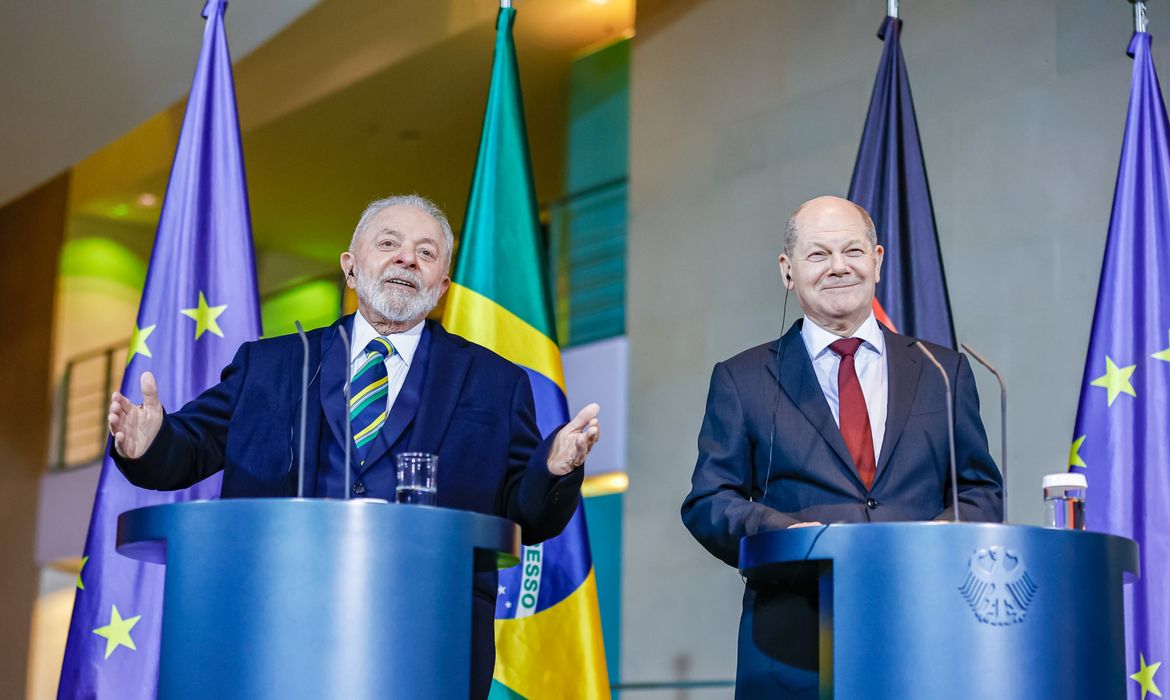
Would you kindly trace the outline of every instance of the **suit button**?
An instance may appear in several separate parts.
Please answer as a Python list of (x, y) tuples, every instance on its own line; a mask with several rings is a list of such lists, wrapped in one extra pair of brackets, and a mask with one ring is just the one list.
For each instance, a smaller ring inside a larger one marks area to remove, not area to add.
[(359, 481), (354, 483), (352, 487), (352, 490), (355, 495), (362, 495), (366, 493), (366, 488), (363, 482)]
[(876, 509), (878, 502), (872, 498), (868, 498), (866, 502), (867, 507), (871, 509)]

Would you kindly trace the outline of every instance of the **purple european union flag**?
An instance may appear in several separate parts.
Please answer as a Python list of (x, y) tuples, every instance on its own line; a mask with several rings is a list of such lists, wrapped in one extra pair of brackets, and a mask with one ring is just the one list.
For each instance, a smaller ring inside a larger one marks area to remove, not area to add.
[(866, 208), (874, 221), (879, 243), (886, 249), (881, 282), (877, 287), (877, 300), (897, 332), (955, 348), (954, 333), (931, 196), (908, 77), (900, 43), (902, 20), (886, 16), (878, 34), (884, 44), (847, 199)]
[[(164, 408), (175, 409), (218, 381), (219, 371), (229, 363), (240, 343), (257, 338), (261, 331), (249, 212), (230, 59), (223, 24), (226, 0), (209, 0), (203, 12), (206, 22), (202, 47), (162, 209), (121, 389), (132, 401), (141, 401), (139, 377), (147, 369), (155, 374)], [(103, 463), (78, 583), (58, 694), (59, 698), (155, 698), (161, 630), (164, 567), (125, 558), (114, 551), (117, 519), (122, 512), (149, 505), (217, 497), (221, 486), (219, 474), (181, 492), (153, 492), (130, 485), (107, 456)]]
[(1128, 114), (1110, 222), (1070, 456), (1070, 468), (1084, 474), (1088, 482), (1087, 528), (1131, 538), (1140, 545), (1140, 580), (1126, 588), (1126, 657), (1129, 697), (1137, 699), (1170, 687), (1170, 526), (1170, 127), (1150, 51), (1151, 39), (1146, 32), (1135, 33), (1128, 49), (1134, 60)]

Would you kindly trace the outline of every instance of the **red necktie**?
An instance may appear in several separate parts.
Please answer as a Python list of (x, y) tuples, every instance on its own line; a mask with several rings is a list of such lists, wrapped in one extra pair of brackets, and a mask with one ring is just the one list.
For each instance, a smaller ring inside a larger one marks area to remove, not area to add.
[(849, 338), (835, 341), (828, 347), (841, 357), (838, 375), (838, 389), (840, 429), (849, 452), (861, 478), (867, 489), (871, 489), (876, 473), (876, 463), (874, 452), (872, 434), (867, 407), (855, 366), (855, 354), (863, 342), (860, 338)]

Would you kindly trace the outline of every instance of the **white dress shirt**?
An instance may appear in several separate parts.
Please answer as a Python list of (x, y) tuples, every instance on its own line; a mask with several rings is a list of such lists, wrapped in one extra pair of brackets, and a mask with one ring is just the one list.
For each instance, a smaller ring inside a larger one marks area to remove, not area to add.
[[(385, 360), (388, 376), (387, 415), (392, 408), (405, 380), (420, 340), (425, 320), (405, 331), (386, 336), (396, 352)], [(368, 343), (380, 335), (359, 311), (355, 314), (352, 335), (351, 376), (364, 364), (365, 350)]]
[[(884, 335), (872, 313), (854, 333), (852, 337), (860, 338), (863, 342), (855, 354), (855, 367), (867, 407), (874, 447), (875, 462), (880, 458), (884, 436), (888, 402), (888, 367)], [(836, 423), (840, 427), (840, 413), (838, 389), (838, 372), (841, 358), (828, 347), (842, 338), (822, 328), (806, 317), (802, 325), (801, 334), (818, 380)]]

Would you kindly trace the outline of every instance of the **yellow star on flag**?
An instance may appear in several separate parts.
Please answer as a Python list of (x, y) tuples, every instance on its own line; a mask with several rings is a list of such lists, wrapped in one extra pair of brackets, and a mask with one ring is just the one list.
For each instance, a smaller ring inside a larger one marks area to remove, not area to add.
[(1168, 362), (1170, 362), (1170, 346), (1168, 348), (1152, 354), (1151, 356), (1152, 358)]
[(152, 354), (147, 344), (147, 339), (153, 332), (158, 324), (151, 325), (144, 328), (140, 328), (136, 325), (130, 343), (130, 347), (126, 362), (128, 366), (135, 355), (141, 354), (146, 357), (152, 357)]
[(1136, 369), (1136, 365), (1121, 367), (1116, 366), (1112, 359), (1108, 355), (1106, 359), (1107, 365), (1106, 374), (1092, 381), (1090, 385), (1105, 388), (1108, 394), (1108, 406), (1112, 405), (1121, 392), (1136, 398), (1136, 392), (1131, 384), (1130, 379)]
[(78, 572), (76, 584), (76, 588), (80, 590), (85, 590), (84, 584), (82, 578), (82, 572), (87, 561), (89, 557), (84, 555), (81, 560), (81, 564)]
[(1145, 700), (1147, 693), (1152, 693), (1159, 698), (1163, 696), (1154, 681), (1154, 677), (1161, 665), (1161, 662), (1147, 665), (1144, 659), (1144, 654), (1139, 654), (1140, 658), (1140, 670), (1128, 677), (1140, 685), (1142, 692), (1142, 700)]
[(1071, 445), (1069, 459), (1069, 466), (1086, 468), (1087, 464), (1082, 459), (1079, 454), (1079, 450), (1088, 435), (1082, 435), (1074, 440)]
[(95, 629), (93, 633), (105, 638), (107, 642), (105, 654), (107, 660), (118, 646), (125, 646), (132, 650), (137, 650), (129, 631), (135, 626), (141, 617), (140, 615), (125, 619), (122, 618), (115, 604), (112, 608), (110, 621), (108, 625)]
[(198, 340), (204, 332), (209, 331), (220, 337), (225, 337), (217, 322), (218, 317), (226, 310), (227, 305), (209, 306), (203, 292), (200, 290), (197, 307), (188, 309), (181, 309), (180, 313), (196, 321), (195, 339)]

